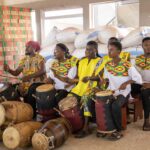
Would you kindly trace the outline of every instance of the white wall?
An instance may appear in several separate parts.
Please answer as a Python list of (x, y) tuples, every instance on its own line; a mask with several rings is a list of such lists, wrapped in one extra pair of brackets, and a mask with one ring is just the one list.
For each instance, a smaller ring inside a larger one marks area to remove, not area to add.
[(139, 0), (140, 2), (140, 26), (150, 26), (150, 0)]
[(3, 0), (0, 0), (0, 5), (4, 4), (3, 3)]

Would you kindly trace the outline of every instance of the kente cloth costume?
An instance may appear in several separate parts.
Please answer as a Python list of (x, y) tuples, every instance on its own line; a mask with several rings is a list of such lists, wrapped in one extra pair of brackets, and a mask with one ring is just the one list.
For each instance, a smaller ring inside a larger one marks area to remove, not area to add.
[[(19, 66), (20, 67), (24, 70), (22, 72), (23, 76), (25, 76), (31, 75), (39, 71), (40, 67), (41, 62), (42, 63), (45, 63), (45, 61), (43, 57), (37, 53), (32, 57), (28, 56), (26, 56), (20, 61)], [(29, 81), (31, 82), (23, 82), (22, 85), (24, 89), (24, 93), (27, 93), (29, 86), (33, 83), (38, 83), (43, 82), (43, 81), (45, 77), (45, 75), (42, 75), (42, 76), (35, 78), (33, 78)]]
[[(143, 81), (143, 83), (149, 83), (150, 85), (150, 58), (145, 57), (145, 55), (139, 55), (141, 56), (137, 56), (136, 59), (136, 67), (140, 74), (141, 74)], [(147, 89), (141, 88), (141, 96), (143, 105), (144, 113), (144, 118), (147, 119), (149, 118), (150, 112), (150, 88), (145, 88)], [(140, 88), (139, 85), (138, 87)]]
[(110, 111), (112, 112), (112, 118), (114, 125), (119, 132), (122, 128), (121, 121), (121, 107), (127, 102), (131, 89), (131, 85), (128, 84), (125, 90), (119, 90), (119, 87), (124, 83), (130, 80), (136, 81), (135, 82), (140, 84), (142, 83), (142, 79), (140, 75), (136, 69), (132, 66), (130, 62), (121, 60), (117, 65), (114, 65), (113, 61), (111, 61), (107, 62), (105, 67), (104, 70), (104, 78), (106, 78), (109, 80), (109, 84), (107, 89), (110, 90), (115, 91), (114, 95), (116, 96), (116, 100), (113, 101), (111, 105)]

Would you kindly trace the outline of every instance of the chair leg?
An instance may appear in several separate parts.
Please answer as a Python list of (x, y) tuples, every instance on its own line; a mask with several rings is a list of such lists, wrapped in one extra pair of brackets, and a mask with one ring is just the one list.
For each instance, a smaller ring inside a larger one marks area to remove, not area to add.
[(127, 127), (127, 111), (126, 107), (122, 107), (121, 111), (122, 113), (122, 128), (125, 130)]
[(135, 102), (135, 120), (139, 117), (141, 119), (143, 119), (143, 109), (141, 100), (139, 100), (139, 102), (138, 100), (136, 104)]
[(137, 103), (135, 103), (134, 106), (134, 122), (136, 122), (138, 117), (138, 112)]

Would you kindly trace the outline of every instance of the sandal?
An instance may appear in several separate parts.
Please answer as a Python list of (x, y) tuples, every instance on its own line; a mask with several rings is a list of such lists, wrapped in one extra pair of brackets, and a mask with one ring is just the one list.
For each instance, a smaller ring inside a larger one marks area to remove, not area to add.
[(143, 125), (143, 131), (150, 131), (150, 125)]
[(96, 135), (97, 137), (101, 137), (102, 138), (106, 137), (107, 134), (105, 133), (101, 133), (97, 132)]
[(121, 133), (116, 131), (117, 132), (113, 132), (110, 136), (109, 139), (114, 140), (118, 140), (122, 138), (123, 136)]
[(85, 131), (84, 130), (80, 131), (77, 135), (76, 133), (75, 138), (83, 138), (89, 135), (91, 133), (89, 131)]

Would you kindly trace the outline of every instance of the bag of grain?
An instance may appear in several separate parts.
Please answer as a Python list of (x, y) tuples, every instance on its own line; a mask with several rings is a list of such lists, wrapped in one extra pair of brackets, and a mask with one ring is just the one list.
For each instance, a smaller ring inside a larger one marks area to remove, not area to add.
[(90, 41), (97, 41), (98, 37), (98, 31), (90, 30), (86, 30), (88, 31), (85, 31), (81, 33), (76, 37), (75, 41), (75, 45), (76, 49), (80, 49), (85, 48), (87, 43)]
[(136, 29), (132, 31), (121, 41), (123, 46), (123, 48), (134, 47), (135, 47), (142, 44), (142, 39), (147, 36), (150, 36), (150, 27), (145, 27), (147, 26), (143, 27), (145, 26), (137, 28)]
[(98, 34), (98, 39), (100, 43), (107, 44), (109, 39), (109, 38), (113, 37), (117, 37), (118, 38), (119, 37), (119, 33), (116, 27), (112, 26), (102, 26), (97, 29), (99, 31)]
[(68, 48), (71, 55), (72, 53), (75, 49), (74, 43), (64, 43)]
[(117, 28), (119, 35), (119, 39), (122, 39), (126, 37), (130, 32), (134, 30), (135, 29), (131, 27), (125, 28), (118, 28), (120, 27)]
[(44, 48), (40, 51), (40, 55), (42, 55), (46, 60), (50, 58), (53, 58), (54, 56), (54, 52), (56, 45), (56, 44), (52, 45), (51, 45), (45, 48)]
[(80, 59), (84, 57), (85, 57), (85, 49), (77, 49), (73, 51), (72, 55)]
[(79, 29), (72, 27), (68, 27), (70, 28), (67, 28), (63, 30), (61, 30), (61, 31), (57, 33), (56, 38), (57, 42), (62, 43), (69, 43), (74, 42), (75, 39), (80, 32)]
[(106, 55), (108, 55), (108, 49), (106, 44), (100, 44), (99, 42), (98, 47), (98, 54), (102, 57)]
[(44, 48), (56, 43), (57, 42), (56, 39), (56, 34), (60, 31), (56, 28), (58, 27), (54, 27), (49, 33), (42, 44), (42, 48)]

